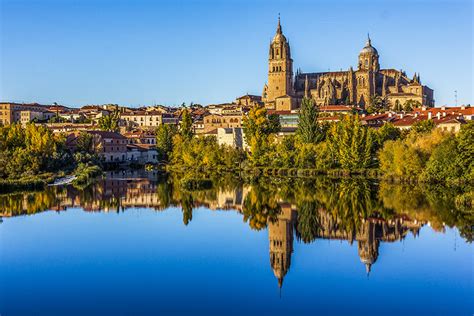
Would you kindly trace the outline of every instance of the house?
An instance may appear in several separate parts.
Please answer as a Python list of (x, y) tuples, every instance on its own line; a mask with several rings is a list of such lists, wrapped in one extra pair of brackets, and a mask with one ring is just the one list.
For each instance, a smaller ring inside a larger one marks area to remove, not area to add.
[(127, 158), (127, 149), (128, 139), (122, 135), (116, 132), (102, 131), (86, 131), (93, 136), (93, 147), (95, 152), (100, 156), (101, 156), (104, 162), (125, 162)]
[(240, 106), (252, 107), (255, 106), (262, 104), (263, 106), (262, 98), (261, 96), (253, 95), (246, 94), (246, 95), (236, 98), (236, 104)]
[(142, 144), (136, 143), (138, 144), (127, 144), (127, 152), (126, 159), (128, 162), (140, 164), (154, 164), (158, 163), (158, 153), (155, 145), (147, 144)]
[(226, 145), (235, 148), (244, 149), (248, 146), (247, 145), (245, 141), (243, 133), (243, 129), (240, 127), (234, 127), (230, 128), (218, 128), (217, 131), (217, 141), (219, 145)]
[(152, 111), (135, 110), (127, 112), (121, 113), (121, 119), (125, 121), (128, 126), (132, 127), (136, 127), (144, 129), (154, 129), (162, 124), (162, 116), (163, 114), (159, 111)]
[(239, 112), (234, 112), (223, 114), (207, 114), (203, 119), (204, 123), (203, 133), (207, 133), (215, 129), (221, 128), (225, 128), (242, 127), (242, 114), (239, 110)]
[(128, 143), (131, 144), (138, 144), (155, 145), (156, 143), (156, 136), (154, 132), (149, 131), (145, 131), (137, 130), (139, 131), (127, 132), (122, 135), (124, 136), (128, 139)]
[(391, 112), (387, 112), (387, 113), (368, 115), (362, 115), (360, 118), (361, 124), (374, 128), (378, 128), (385, 124), (385, 123), (394, 121), (396, 118), (396, 114), (395, 114)]
[(319, 111), (322, 116), (333, 116), (341, 114), (346, 114), (359, 113), (363, 112), (361, 108), (347, 105), (328, 105), (324, 106), (319, 106)]
[(36, 121), (47, 121), (56, 115), (52, 112), (45, 109), (38, 109), (36, 110), (23, 110), (19, 111), (20, 117), (20, 122), (23, 126), (30, 122), (35, 120)]
[(97, 126), (92, 123), (86, 123), (82, 124), (74, 123), (47, 123), (46, 126), (54, 133), (70, 133), (80, 131), (88, 131), (92, 130), (97, 129)]
[(466, 123), (465, 119), (462, 115), (454, 114), (448, 114), (445, 112), (438, 111), (434, 117), (429, 110), (427, 113), (423, 113), (422, 115), (417, 112), (415, 114), (411, 114), (407, 115), (401, 114), (395, 119), (393, 121), (394, 126), (402, 130), (406, 130), (412, 128), (413, 125), (422, 121), (428, 120), (432, 120), (436, 128), (440, 128), (444, 131), (456, 133), (460, 130), (461, 126)]

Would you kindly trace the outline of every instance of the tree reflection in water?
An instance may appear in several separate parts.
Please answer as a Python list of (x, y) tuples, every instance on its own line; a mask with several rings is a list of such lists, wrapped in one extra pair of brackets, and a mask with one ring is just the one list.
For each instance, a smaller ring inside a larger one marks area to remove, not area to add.
[(273, 179), (265, 178), (255, 179), (249, 184), (232, 176), (215, 178), (211, 189), (196, 191), (186, 191), (180, 187), (180, 175), (159, 176), (155, 173), (110, 173), (108, 177), (85, 189), (77, 189), (73, 187), (49, 187), (43, 191), (0, 195), (0, 217), (30, 215), (49, 210), (60, 211), (79, 206), (85, 211), (110, 211), (119, 212), (134, 207), (144, 207), (162, 211), (172, 207), (182, 207), (183, 223), (188, 226), (192, 220), (193, 208), (203, 206), (211, 210), (225, 210), (232, 209), (242, 214), (244, 222), (257, 231), (268, 227), (270, 250), (270, 263), (280, 286), (290, 266), (293, 249), (293, 235), (302, 243), (311, 243), (318, 239), (329, 239), (346, 240), (350, 243), (357, 242), (358, 252), (361, 262), (365, 264), (368, 274), (377, 259), (380, 243), (401, 240), (411, 233), (416, 236), (422, 226), (429, 222), (433, 230), (442, 231), (446, 227), (456, 227), (464, 239), (471, 242), (473, 238), (474, 211), (470, 207), (456, 206), (455, 199), (462, 189), (448, 189), (444, 187), (379, 183), (359, 178), (335, 180), (326, 177), (313, 179)]

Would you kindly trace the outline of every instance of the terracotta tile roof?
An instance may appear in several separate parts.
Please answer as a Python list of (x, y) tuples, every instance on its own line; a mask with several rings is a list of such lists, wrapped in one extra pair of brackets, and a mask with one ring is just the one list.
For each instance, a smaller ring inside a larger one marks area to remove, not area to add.
[[(426, 115), (420, 115), (416, 116), (408, 115), (401, 118), (396, 118), (393, 123), (396, 126), (402, 126), (406, 127), (407, 126), (411, 126), (416, 123), (423, 121), (428, 120), (428, 116)], [(438, 119), (437, 116), (433, 116), (432, 119), (435, 125), (436, 125), (453, 122), (458, 122), (462, 124), (465, 123), (464, 119), (463, 119), (457, 115), (454, 115), (450, 114), (443, 117), (443, 116)]]
[(393, 114), (392, 116), (388, 113), (381, 113), (383, 114), (378, 114), (368, 115), (360, 118), (361, 121), (380, 120), (388, 120), (394, 118), (394, 116), (397, 114)]
[(149, 144), (127, 144), (127, 150), (138, 149), (136, 150), (143, 151), (147, 151), (155, 148), (155, 145)]
[(103, 138), (121, 139), (126, 139), (126, 137), (125, 137), (119, 133), (115, 132), (105, 131), (87, 131), (88, 133), (98, 135), (102, 137)]
[(212, 129), (214, 130), (211, 130), (205, 133), (202, 134), (204, 135), (216, 135), (218, 134), (218, 130), (216, 129)]
[(457, 107), (435, 107), (423, 109), (424, 108), (416, 108), (410, 113), (423, 113), (432, 112), (433, 115), (435, 115), (439, 112), (443, 113), (443, 112), (447, 113), (456, 114), (456, 113), (466, 115), (474, 115), (474, 107), (464, 107), (461, 106)]

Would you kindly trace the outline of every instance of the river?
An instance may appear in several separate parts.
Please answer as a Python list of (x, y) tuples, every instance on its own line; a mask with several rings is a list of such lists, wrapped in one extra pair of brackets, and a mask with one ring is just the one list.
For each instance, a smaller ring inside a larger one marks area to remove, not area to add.
[(179, 175), (162, 176), (153, 172), (114, 172), (90, 187), (82, 189), (71, 186), (49, 187), (45, 191), (0, 195), (0, 315), (134, 315), (138, 314), (233, 315), (400, 315), (470, 315), (474, 312), (473, 293), (473, 210), (455, 204), (457, 191), (444, 188), (387, 184), (363, 179), (262, 179), (244, 182), (232, 176), (213, 179), (213, 188), (197, 191), (181, 190)]

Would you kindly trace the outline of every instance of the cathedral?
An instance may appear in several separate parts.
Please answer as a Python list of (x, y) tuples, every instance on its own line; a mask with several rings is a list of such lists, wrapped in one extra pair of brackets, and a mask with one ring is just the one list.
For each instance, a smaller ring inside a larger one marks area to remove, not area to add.
[(369, 106), (375, 96), (393, 110), (404, 106), (407, 101), (417, 102), (422, 106), (434, 107), (433, 90), (421, 84), (420, 74), (416, 74), (410, 79), (404, 71), (393, 69), (380, 69), (378, 50), (373, 45), (369, 36), (366, 44), (359, 54), (357, 70), (351, 67), (346, 71), (306, 73), (299, 71), (294, 76), (293, 69), (293, 62), (289, 42), (283, 33), (279, 18), (276, 33), (270, 44), (268, 66), (268, 81), (263, 90), (262, 100), (267, 108), (280, 111), (287, 110), (293, 110), (298, 108), (302, 98), (311, 98), (318, 106), (337, 105), (349, 105), (364, 108)]

